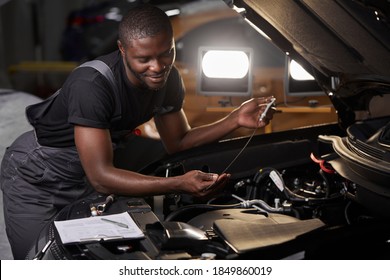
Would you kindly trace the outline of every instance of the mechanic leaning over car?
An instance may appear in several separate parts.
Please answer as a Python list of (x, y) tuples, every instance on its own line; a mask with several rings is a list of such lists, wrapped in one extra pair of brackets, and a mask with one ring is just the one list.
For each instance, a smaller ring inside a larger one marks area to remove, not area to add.
[[(193, 170), (179, 176), (171, 177), (159, 177), (149, 176), (118, 168), (113, 165), (113, 152), (120, 139), (138, 126), (153, 118), (167, 153), (173, 153), (218, 140), (239, 127), (253, 128), (266, 126), (274, 115), (271, 109), (264, 120), (258, 121), (270, 97), (249, 99), (221, 120), (210, 124), (194, 128), (190, 127), (182, 108), (185, 92), (182, 79), (174, 65), (175, 55), (175, 46), (172, 27), (168, 16), (157, 7), (143, 4), (129, 11), (119, 25), (118, 51), (97, 58), (109, 66), (114, 76), (117, 89), (113, 88), (104, 74), (92, 67), (78, 67), (69, 76), (56, 96), (43, 101), (41, 108), (27, 109), (27, 116), (35, 129), (19, 136), (7, 150), (2, 161), (1, 170), (1, 187), (3, 194), (6, 231), (15, 259), (24, 259), (38, 237), (40, 232), (55, 216), (62, 208), (81, 198), (98, 193), (131, 196), (145, 196), (169, 193), (185, 193), (198, 197), (211, 195), (223, 187), (230, 174), (214, 174)], [(213, 183), (215, 187), (203, 191)]]

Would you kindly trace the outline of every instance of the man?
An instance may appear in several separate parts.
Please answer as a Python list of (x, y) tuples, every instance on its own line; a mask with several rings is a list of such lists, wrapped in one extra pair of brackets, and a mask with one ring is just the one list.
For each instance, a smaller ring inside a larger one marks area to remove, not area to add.
[(122, 136), (153, 117), (162, 141), (168, 153), (173, 153), (214, 141), (240, 127), (255, 128), (265, 126), (272, 117), (272, 109), (264, 120), (258, 121), (268, 99), (262, 98), (249, 100), (220, 121), (197, 128), (190, 128), (183, 111), (184, 89), (180, 75), (173, 65), (175, 58), (175, 47), (172, 29), (169, 19), (161, 9), (146, 4), (131, 10), (123, 19), (119, 27), (118, 51), (97, 58), (108, 65), (115, 77), (116, 93), (113, 87), (101, 73), (92, 67), (78, 67), (71, 73), (56, 97), (51, 99), (48, 107), (38, 116), (29, 116), (29, 120), (33, 122), (34, 130), (21, 135), (6, 151), (1, 168), (1, 186), (3, 191), (5, 220), (7, 233), (15, 260), (24, 258), (42, 229), (65, 206), (93, 192), (133, 196), (144, 196), (168, 193), (186, 193), (195, 196), (208, 196), (223, 186), (229, 174), (210, 174), (195, 170), (190, 171), (183, 175), (167, 178), (148, 176), (127, 170), (116, 168), (113, 164), (113, 151)]

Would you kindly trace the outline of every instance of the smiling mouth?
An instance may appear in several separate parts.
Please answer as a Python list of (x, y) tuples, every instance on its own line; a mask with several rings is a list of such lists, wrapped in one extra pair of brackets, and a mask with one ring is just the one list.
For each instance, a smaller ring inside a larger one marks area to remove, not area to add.
[(146, 75), (146, 79), (147, 78), (154, 83), (160, 83), (165, 80), (165, 76), (166, 72), (163, 72), (163, 73), (156, 75)]

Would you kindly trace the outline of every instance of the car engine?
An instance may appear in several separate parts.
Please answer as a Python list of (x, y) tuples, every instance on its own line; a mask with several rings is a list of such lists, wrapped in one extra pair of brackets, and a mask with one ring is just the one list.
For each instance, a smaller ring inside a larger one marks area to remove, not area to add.
[[(55, 240), (45, 258), (54, 259), (282, 259), (388, 259), (390, 255), (390, 224), (388, 218), (387, 204), (379, 205), (388, 198), (346, 177), (346, 173), (336, 163), (341, 157), (330, 144), (329, 138), (345, 139), (349, 138), (337, 126), (332, 124), (258, 136), (252, 139), (242, 138), (225, 141), (165, 158), (149, 165), (143, 169), (143, 173), (158, 176), (175, 176), (193, 169), (219, 173), (239, 154), (227, 171), (231, 176), (223, 190), (207, 198), (197, 198), (184, 194), (172, 194), (148, 198), (116, 197), (106, 206), (107, 197), (101, 196), (82, 200), (62, 210), (56, 220), (72, 219), (92, 216), (91, 208), (100, 209), (102, 215), (127, 211), (147, 236), (141, 240), (119, 240), (108, 242), (96, 242), (84, 244), (62, 244), (53, 224), (48, 227), (31, 253), (31, 259), (48, 240)], [(372, 195), (383, 199), (365, 200), (359, 197), (369, 189)]]

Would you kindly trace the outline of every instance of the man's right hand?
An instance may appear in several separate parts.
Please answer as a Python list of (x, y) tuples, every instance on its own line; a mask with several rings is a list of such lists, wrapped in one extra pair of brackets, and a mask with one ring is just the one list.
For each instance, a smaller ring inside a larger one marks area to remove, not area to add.
[(215, 173), (207, 173), (197, 170), (192, 170), (183, 175), (183, 184), (182, 189), (183, 191), (196, 197), (203, 197), (210, 196), (215, 193), (222, 189), (226, 184), (229, 178), (230, 178), (230, 174), (226, 174), (226, 173), (219, 175)]

